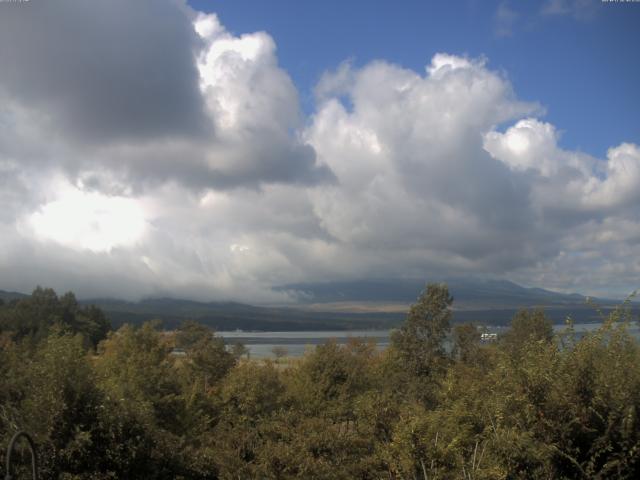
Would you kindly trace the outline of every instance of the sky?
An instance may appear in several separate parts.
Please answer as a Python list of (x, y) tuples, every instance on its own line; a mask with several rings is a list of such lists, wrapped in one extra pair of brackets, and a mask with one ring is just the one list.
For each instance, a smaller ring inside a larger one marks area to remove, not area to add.
[(281, 285), (387, 279), (495, 278), (567, 292), (623, 297), (640, 287), (640, 55), (640, 2), (602, 2), (598, 0), (406, 2), (114, 0), (110, 1), (35, 0), (0, 3), (0, 289), (27, 292), (40, 284), (81, 296), (135, 299), (159, 295), (204, 300), (236, 300), (257, 304), (298, 302), (302, 294)]

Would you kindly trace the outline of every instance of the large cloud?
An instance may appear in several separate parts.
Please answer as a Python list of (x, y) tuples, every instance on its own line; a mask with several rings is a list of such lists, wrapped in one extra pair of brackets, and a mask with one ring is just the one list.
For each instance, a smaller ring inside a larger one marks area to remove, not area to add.
[(83, 185), (107, 193), (133, 193), (173, 180), (194, 189), (252, 187), (274, 182), (310, 184), (333, 179), (329, 171), (316, 163), (314, 149), (300, 141), (296, 132), (302, 124), (297, 93), (288, 75), (278, 66), (274, 42), (265, 32), (233, 37), (219, 23), (215, 15), (198, 14), (179, 0), (143, 0), (135, 2), (61, 1), (34, 1), (20, 6), (5, 5), (0, 20), (0, 64), (12, 66), (0, 70), (0, 123), (5, 127), (0, 134), (0, 158), (46, 169), (63, 169)]
[[(529, 185), (524, 178), (516, 176), (483, 149), (483, 135), (494, 126), (537, 110), (538, 106), (517, 101), (507, 81), (499, 75), (486, 69), (483, 62), (440, 54), (435, 56), (423, 75), (379, 61), (347, 76), (342, 68), (337, 75), (348, 80), (333, 96), (324, 99), (307, 134), (321, 160), (327, 163), (338, 176), (338, 185), (318, 190), (313, 195), (316, 208), (323, 225), (333, 236), (350, 248), (369, 251), (372, 257), (387, 258), (386, 268), (402, 273), (406, 268), (445, 269), (511, 268), (529, 260), (527, 255), (515, 254), (524, 247), (533, 253), (538, 248), (531, 233), (535, 227), (527, 196)], [(325, 85), (337, 83), (328, 75), (321, 84), (322, 95), (327, 95)], [(347, 94), (350, 109), (338, 99)]]
[[(505, 75), (488, 68), (488, 61), (438, 53), (420, 73), (380, 60), (356, 69), (347, 63), (324, 75), (317, 87), (316, 111), (306, 120), (300, 112), (297, 91), (288, 74), (278, 65), (275, 41), (265, 32), (231, 35), (215, 16), (195, 13), (179, 1), (100, 2), (101, 17), (76, 2), (30, 3), (0, 19), (0, 59), (16, 66), (11, 72), (0, 70), (0, 203), (0, 288), (26, 291), (38, 283), (75, 290), (82, 296), (105, 295), (132, 298), (148, 295), (169, 294), (202, 299), (234, 299), (252, 302), (287, 301), (295, 298), (272, 287), (291, 283), (369, 278), (428, 278), (468, 274), (507, 277), (523, 283), (591, 293), (627, 293), (640, 276), (640, 194), (640, 148), (631, 142), (611, 147), (605, 159), (562, 148), (556, 127), (539, 119), (544, 110), (536, 103), (519, 100)], [(13, 33), (27, 43), (4, 41)], [(90, 32), (78, 43), (79, 32)], [(28, 39), (27, 29), (39, 30)]]
[(195, 21), (195, 27), (205, 44), (205, 48), (199, 57), (200, 85), (209, 110), (214, 120), (218, 141), (208, 149), (205, 159), (207, 166), (219, 176), (220, 181), (214, 183), (244, 184), (251, 182), (297, 182), (309, 184), (332, 179), (331, 172), (315, 163), (315, 153), (311, 147), (290, 134), (301, 126), (297, 91), (288, 75), (277, 64), (275, 43), (268, 34), (261, 32), (234, 37), (223, 28), (215, 15), (201, 15)]

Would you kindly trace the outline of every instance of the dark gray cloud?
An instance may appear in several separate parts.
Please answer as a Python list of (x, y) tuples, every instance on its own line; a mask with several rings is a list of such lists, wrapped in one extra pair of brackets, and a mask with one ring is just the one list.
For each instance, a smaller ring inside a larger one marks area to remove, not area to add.
[(96, 1), (57, 0), (53, 1), (33, 0), (19, 5), (0, 5), (0, 90), (4, 96), (44, 115), (50, 132), (78, 142), (149, 138), (170, 135), (185, 135), (204, 134), (210, 127), (204, 112), (197, 69), (193, 61), (201, 44), (181, 1), (125, 0)]
[(334, 182), (335, 178), (328, 167), (318, 164), (314, 149), (310, 146), (287, 138), (279, 142), (257, 133), (244, 142), (221, 146), (215, 142), (207, 143), (167, 140), (137, 144), (119, 144), (93, 150), (91, 158), (83, 163), (78, 162), (68, 167), (69, 174), (84, 184), (86, 188), (114, 194), (139, 194), (156, 188), (165, 183), (179, 183), (192, 190), (202, 192), (209, 189), (226, 190), (240, 188), (258, 189), (269, 183), (312, 185)]

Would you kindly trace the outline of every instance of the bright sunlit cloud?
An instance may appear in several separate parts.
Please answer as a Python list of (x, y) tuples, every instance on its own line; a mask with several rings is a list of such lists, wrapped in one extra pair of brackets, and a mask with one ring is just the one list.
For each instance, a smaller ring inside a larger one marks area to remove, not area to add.
[(29, 217), (28, 223), (40, 239), (53, 241), (70, 248), (90, 250), (94, 252), (106, 252), (117, 247), (134, 245), (142, 236), (146, 225), (143, 211), (135, 200), (122, 197), (111, 197), (93, 192), (86, 192), (73, 188), (61, 194), (57, 199), (47, 203)]

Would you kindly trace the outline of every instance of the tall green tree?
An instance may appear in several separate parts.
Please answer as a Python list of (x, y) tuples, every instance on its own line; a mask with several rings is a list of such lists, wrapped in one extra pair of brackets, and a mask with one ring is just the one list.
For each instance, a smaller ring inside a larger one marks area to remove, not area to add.
[(111, 330), (110, 322), (102, 311), (93, 305), (81, 306), (71, 291), (59, 297), (53, 289), (37, 287), (29, 297), (8, 304), (0, 309), (0, 331), (8, 332), (14, 339), (19, 340), (23, 338), (29, 339), (34, 346), (39, 341), (47, 337), (52, 328), (74, 334), (79, 333), (84, 337), (86, 346), (95, 347), (107, 334)]
[(227, 351), (223, 338), (216, 336), (210, 328), (193, 321), (188, 321), (183, 323), (176, 333), (176, 346), (185, 350), (186, 356), (186, 367), (195, 381), (200, 382), (206, 390), (227, 374), (230, 369), (235, 365), (237, 358), (232, 352)]
[(392, 356), (395, 360), (396, 369), (401, 372), (400, 378), (404, 375), (408, 376), (408, 385), (413, 385), (415, 394), (427, 403), (433, 403), (436, 387), (435, 383), (441, 378), (446, 370), (448, 358), (445, 347), (445, 341), (451, 329), (450, 323), (452, 315), (451, 307), (453, 300), (445, 284), (430, 283), (422, 293), (415, 304), (411, 306), (406, 320), (400, 329), (394, 332), (391, 337)]
[(547, 317), (542, 309), (535, 309), (533, 310), (521, 310), (516, 313), (512, 319), (510, 328), (502, 337), (501, 342), (506, 349), (513, 355), (517, 356), (522, 349), (532, 342), (541, 342), (547, 344), (551, 343), (554, 334), (552, 321)]
[(452, 356), (464, 363), (472, 363), (478, 360), (478, 356), (480, 348), (481, 331), (473, 324), (466, 323), (454, 326), (452, 338), (453, 342)]
[(100, 441), (102, 434), (101, 409), (104, 398), (95, 383), (94, 373), (83, 345), (82, 335), (66, 334), (54, 328), (49, 335), (38, 344), (36, 350), (22, 349), (18, 353), (19, 357), (12, 360), (21, 364), (19, 376), (12, 378), (13, 397), (5, 405), (15, 411), (8, 434), (18, 429), (28, 431), (33, 435), (38, 446), (40, 468), (43, 478), (59, 478), (65, 475), (80, 475), (93, 469), (98, 461), (105, 456), (105, 444)]

